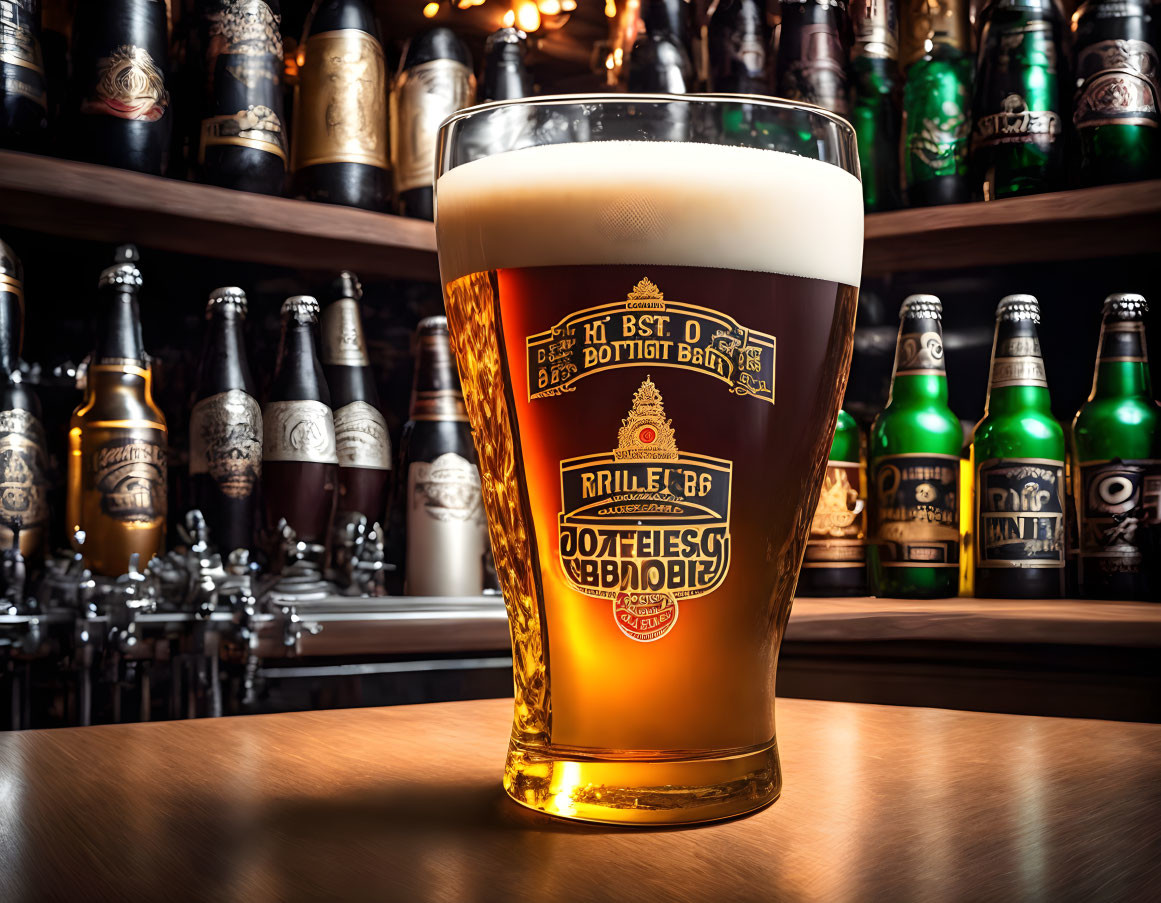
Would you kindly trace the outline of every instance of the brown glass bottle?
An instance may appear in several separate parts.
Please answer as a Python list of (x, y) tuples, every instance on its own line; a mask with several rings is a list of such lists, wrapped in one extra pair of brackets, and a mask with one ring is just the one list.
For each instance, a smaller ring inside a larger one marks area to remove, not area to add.
[(21, 379), (20, 362), (24, 306), (22, 266), (19, 259), (8, 245), (0, 240), (0, 549), (10, 549), (17, 531), (21, 553), (28, 562), (37, 562), (43, 558), (49, 522), (47, 460), (39, 399)]
[(70, 535), (83, 530), (84, 544), (77, 547), (94, 573), (114, 577), (127, 571), (131, 554), (138, 553), (140, 567), (162, 551), (166, 532), (168, 435), (165, 418), (152, 397), (152, 370), (143, 347), (137, 297), (142, 282), (136, 247), (123, 245), (116, 253), (116, 263), (102, 272), (97, 287), (103, 303), (96, 347), (90, 360), (83, 402), (71, 416), (69, 438), (67, 522)]
[(352, 512), (364, 515), (370, 523), (382, 523), (385, 516), (391, 464), (390, 442), (385, 420), (379, 408), (379, 397), (367, 354), (359, 308), (362, 291), (356, 275), (344, 270), (333, 285), (333, 300), (322, 314), (322, 352), (323, 368), (331, 395), (339, 470), (336, 508), (339, 518)]
[(292, 296), (282, 305), (282, 331), (274, 379), (268, 401), (263, 410), (263, 449), (262, 482), (266, 502), (267, 526), (275, 530), (280, 519), (285, 519), (300, 541), (325, 544), (335, 502), (338, 464), (330, 393), (315, 347), (314, 329), (318, 320), (319, 307), (316, 299), (309, 296)]
[(199, 363), (190, 421), (190, 469), (193, 504), (205, 515), (211, 541), (223, 555), (237, 548), (252, 549), (256, 524), (258, 491), (262, 468), (262, 416), (246, 354), (243, 331), (248, 302), (242, 289), (226, 286), (211, 293), (206, 310), (208, 325)]

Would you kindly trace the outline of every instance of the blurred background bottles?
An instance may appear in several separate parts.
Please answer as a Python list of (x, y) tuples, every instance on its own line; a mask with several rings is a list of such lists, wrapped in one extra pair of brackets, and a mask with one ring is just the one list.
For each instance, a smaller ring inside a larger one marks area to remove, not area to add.
[(243, 291), (236, 287), (223, 287), (211, 292), (206, 309), (207, 326), (197, 376), (190, 422), (190, 470), (193, 506), (202, 511), (209, 529), (211, 542), (224, 556), (236, 548), (252, 549), (258, 525), (258, 504), (262, 465), (262, 415), (247, 358), (244, 334), (247, 300)]
[(485, 44), (484, 76), (477, 102), (486, 102), (517, 99), (530, 96), (534, 93), (532, 78), (525, 64), (527, 35), (518, 29), (509, 27), (500, 29), (488, 37)]
[(908, 207), (961, 203), (971, 199), (968, 175), (968, 145), (971, 128), (971, 102), (973, 65), (967, 0), (903, 0), (901, 55), (904, 77), (901, 150), (903, 186)]
[(942, 304), (934, 295), (910, 295), (903, 301), (890, 394), (885, 409), (874, 419), (869, 442), (870, 559), (876, 595), (909, 598), (939, 598), (957, 595), (959, 580), (959, 474), (963, 432), (959, 421), (949, 408), (941, 326)]
[(1082, 596), (1090, 598), (1161, 600), (1161, 407), (1153, 397), (1143, 321), (1148, 308), (1142, 295), (1114, 294), (1106, 297), (1092, 392), (1073, 420), (1072, 483), (1079, 523), (1079, 583)]
[(1065, 185), (1065, 137), (1062, 99), (1065, 58), (1062, 43), (1062, 18), (1056, 0), (991, 0), (982, 11), (979, 29), (979, 51), (972, 108), (973, 124), (969, 159), (973, 191), (982, 201), (1055, 190)]
[(321, 0), (310, 22), (295, 94), (292, 166), (295, 193), (307, 199), (374, 210), (385, 209), (389, 188), (387, 128), (387, 80), (385, 59), (374, 14), (366, 0)]
[(783, 98), (815, 104), (846, 118), (850, 117), (850, 100), (847, 74), (849, 22), (845, 0), (784, 0), (776, 54), (777, 94)]
[(41, 19), (40, 0), (0, 0), (0, 146), (26, 150), (38, 150), (43, 144), (48, 122), (48, 104), (47, 81), (41, 44)]
[(164, 415), (153, 399), (153, 368), (144, 348), (137, 300), (142, 281), (136, 248), (128, 244), (116, 250), (115, 263), (102, 272), (98, 285), (101, 312), (97, 342), (87, 370), (83, 403), (72, 414), (69, 433), (67, 520), (70, 535), (83, 531), (84, 544), (73, 544), (95, 574), (113, 577), (127, 572), (132, 554), (138, 554), (140, 569), (163, 550), (166, 529), (168, 466), (168, 433)]
[(1158, 56), (1154, 7), (1146, 0), (1090, 0), (1079, 7), (1072, 19), (1075, 86), (1073, 121), (1077, 134), (1081, 185), (1093, 185), (1161, 177), (1161, 63)]
[(766, 95), (771, 94), (771, 74), (768, 66), (771, 41), (770, 30), (766, 22), (765, 5), (757, 0), (718, 0), (708, 24), (707, 36), (709, 64), (708, 89), (716, 93), (736, 93)]
[(637, 36), (630, 53), (627, 86), (630, 92), (682, 94), (695, 90), (695, 73), (692, 61), (688, 5), (681, 0), (644, 0), (640, 15), (644, 28)]
[(1052, 415), (1047, 381), (1038, 335), (1041, 308), (1034, 296), (1018, 294), (1005, 297), (998, 305), (984, 419), (975, 427), (971, 450), (976, 499), (974, 510), (974, 592), (979, 597), (1014, 598), (1057, 598), (1064, 592), (1065, 542), (1065, 443), (1063, 430)]
[(866, 212), (876, 212), (895, 209), (901, 205), (900, 189), (899, 148), (901, 120), (901, 88), (898, 76), (898, 41), (899, 25), (896, 0), (853, 0), (851, 11), (854, 33), (851, 67), (854, 85), (854, 101), (851, 118), (856, 134)]

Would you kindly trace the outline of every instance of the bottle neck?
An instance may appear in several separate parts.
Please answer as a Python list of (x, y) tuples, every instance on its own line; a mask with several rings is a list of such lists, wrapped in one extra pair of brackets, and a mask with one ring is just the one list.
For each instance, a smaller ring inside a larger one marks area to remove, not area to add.
[(1152, 400), (1151, 381), (1143, 322), (1136, 320), (1107, 320), (1102, 324), (1093, 389), (1089, 398), (1129, 396), (1144, 396)]
[(100, 291), (106, 294), (105, 315), (99, 327), (98, 338), (93, 358), (93, 364), (133, 364), (139, 367), (147, 366), (135, 293), (120, 286), (105, 286)]
[(8, 376), (18, 368), (22, 333), (22, 303), (19, 295), (0, 283), (0, 380), (7, 380)]
[(281, 338), (275, 375), (270, 394), (270, 401), (315, 400), (330, 405), (331, 399), (324, 373), (316, 354), (312, 324), (290, 320), (284, 324)]
[(327, 306), (322, 315), (322, 359), (333, 407), (337, 409), (356, 401), (363, 401), (378, 407), (378, 393), (370, 367), (358, 304), (353, 298), (342, 298)]
[(447, 333), (436, 332), (420, 335), (410, 407), (409, 420), (467, 420), (460, 384)]
[(1030, 320), (1002, 321), (997, 323), (991, 358), (988, 393), (984, 415), (1010, 413), (1022, 410), (1034, 410), (1050, 414), (1050, 398), (1036, 325)]
[(532, 92), (532, 82), (523, 63), (520, 47), (512, 44), (504, 44), (492, 52), (487, 61), (485, 76), (485, 101), (511, 100), (529, 96)]
[(219, 307), (211, 315), (198, 372), (197, 399), (201, 399), (233, 389), (243, 390), (252, 396), (257, 394), (248, 364), (243, 333), (243, 319), (237, 311), (229, 307)]
[(911, 405), (946, 405), (948, 396), (940, 320), (924, 318), (908, 318), (901, 321), (888, 406), (901, 403)]

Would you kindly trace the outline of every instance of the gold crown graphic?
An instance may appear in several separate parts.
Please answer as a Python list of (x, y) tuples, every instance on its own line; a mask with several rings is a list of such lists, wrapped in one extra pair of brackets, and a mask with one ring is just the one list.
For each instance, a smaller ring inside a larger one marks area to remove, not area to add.
[(648, 375), (635, 393), (632, 405), (618, 432), (618, 446), (614, 453), (615, 460), (647, 459), (652, 460), (676, 460), (679, 456), (671, 420), (666, 418), (662, 396)]
[(664, 300), (664, 296), (657, 286), (647, 278), (642, 278), (627, 296), (627, 300)]

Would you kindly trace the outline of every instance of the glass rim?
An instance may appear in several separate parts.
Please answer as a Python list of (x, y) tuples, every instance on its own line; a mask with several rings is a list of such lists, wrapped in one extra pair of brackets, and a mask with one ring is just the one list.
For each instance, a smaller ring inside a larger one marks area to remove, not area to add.
[(807, 102), (762, 95), (723, 93), (668, 94), (664, 93), (619, 93), (609, 92), (545, 95), (488, 102), (464, 108), (453, 113), (440, 123), (439, 133), (451, 125), (479, 114), (507, 107), (561, 106), (590, 103), (605, 104), (609, 103), (658, 102), (700, 104), (718, 104), (733, 103), (813, 114), (847, 130), (847, 138), (853, 142), (856, 137), (854, 126), (845, 118), (827, 109)]

